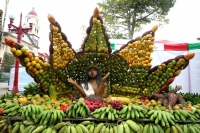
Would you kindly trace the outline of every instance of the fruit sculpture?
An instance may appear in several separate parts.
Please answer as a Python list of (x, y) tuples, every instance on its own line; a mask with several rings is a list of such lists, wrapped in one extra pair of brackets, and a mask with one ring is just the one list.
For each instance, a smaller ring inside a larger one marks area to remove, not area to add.
[(49, 39), (50, 43), (49, 48), (50, 55), (49, 56), (49, 61), (45, 61), (39, 57), (35, 56), (32, 52), (30, 52), (21, 45), (8, 38), (5, 39), (5, 43), (11, 47), (12, 54), (20, 59), (22, 66), (26, 67), (27, 73), (31, 75), (37, 83), (40, 83), (40, 87), (43, 89), (44, 93), (48, 93), (52, 99), (56, 99), (62, 95), (71, 94), (77, 92), (66, 80), (70, 77), (80, 83), (83, 81), (85, 74), (85, 70), (92, 65), (99, 67), (101, 71), (101, 76), (104, 76), (107, 72), (111, 73), (108, 81), (110, 89), (109, 88), (109, 93), (116, 96), (120, 95), (125, 96), (145, 95), (151, 97), (153, 92), (159, 93), (168, 89), (169, 85), (174, 81), (175, 77), (179, 75), (181, 71), (188, 66), (189, 60), (194, 57), (194, 53), (190, 53), (185, 55), (181, 55), (166, 61), (157, 66), (151, 68), (151, 60), (152, 62), (151, 53), (153, 52), (154, 44), (154, 35), (158, 27), (159, 26), (154, 26), (153, 28), (142, 35), (128, 42), (118, 50), (112, 52), (108, 36), (101, 17), (98, 8), (95, 8), (93, 16), (91, 16), (89, 23), (90, 24), (86, 31), (87, 35), (85, 38), (80, 51), (76, 52), (73, 48), (66, 35), (62, 31), (61, 27), (52, 15), (48, 15), (48, 19), (50, 23), (50, 28)]

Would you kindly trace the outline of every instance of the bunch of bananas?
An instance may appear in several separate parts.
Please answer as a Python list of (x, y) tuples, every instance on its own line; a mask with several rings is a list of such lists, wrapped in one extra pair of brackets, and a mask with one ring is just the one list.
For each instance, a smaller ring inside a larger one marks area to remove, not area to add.
[(164, 130), (165, 132), (166, 133), (199, 133), (200, 129), (200, 125), (198, 124), (184, 124), (178, 125), (180, 124), (175, 124), (174, 126), (168, 127)]
[(89, 130), (86, 128), (87, 127), (80, 123), (78, 124), (73, 124), (69, 122), (59, 122), (61, 123), (57, 123), (53, 128), (56, 132), (62, 133), (66, 133), (64, 132), (69, 133), (89, 133)]
[(56, 133), (56, 131), (51, 127), (46, 126), (48, 125), (37, 125), (32, 121), (25, 120), (21, 122), (18, 122), (18, 121), (13, 124), (13, 128), (12, 133), (42, 133), (40, 132), (49, 133)]
[(170, 111), (155, 110), (150, 110), (147, 115), (151, 118), (148, 118), (156, 123), (154, 124), (158, 124), (160, 122), (162, 126), (167, 126), (168, 128), (171, 123), (171, 125), (175, 125), (175, 121), (174, 123), (175, 119), (173, 113), (168, 112)]
[(140, 118), (144, 118), (146, 113), (147, 113), (147, 110), (142, 107), (142, 106), (134, 104), (130, 103), (132, 104), (126, 105), (124, 106), (122, 110), (120, 110), (119, 115), (120, 113), (120, 118), (124, 118), (131, 119), (129, 118), (135, 119), (136, 117), (136, 119)]
[(21, 107), (19, 111), (20, 112), (22, 117), (25, 119), (29, 120), (33, 119), (34, 123), (35, 122), (37, 121), (37, 117), (39, 113), (40, 115), (43, 111), (43, 108), (41, 106), (32, 104), (27, 104), (29, 105), (23, 106)]
[(89, 115), (90, 115), (90, 110), (86, 104), (85, 103), (83, 98), (79, 98), (79, 100), (77, 101), (73, 101), (73, 103), (67, 108), (66, 113), (65, 111), (67, 117), (72, 118), (76, 118), (80, 117), (84, 118)]
[[(164, 133), (164, 132), (160, 125), (156, 124), (148, 123), (150, 124), (146, 124), (143, 128), (143, 129), (142, 133)], [(174, 131), (173, 133), (175, 133)], [(177, 133), (178, 133), (178, 132), (177, 131)]]
[(19, 114), (19, 109), (22, 107), (18, 104), (14, 103), (10, 104), (6, 104), (4, 107), (4, 111), (2, 112), (8, 116), (15, 116)]
[(0, 121), (0, 129), (1, 133), (12, 133), (12, 130), (13, 128), (10, 121), (7, 119), (3, 119), (1, 120)]
[(36, 122), (38, 123), (39, 121), (39, 125), (49, 125), (49, 126), (57, 124), (58, 122), (62, 122), (63, 118), (65, 118), (66, 114), (61, 110), (57, 110), (56, 109), (52, 110), (45, 110), (38, 115), (37, 120)]
[(109, 105), (110, 106), (104, 107), (100, 107), (102, 108), (97, 109), (93, 112), (91, 114), (94, 118), (98, 119), (102, 119), (107, 118), (108, 120), (112, 120), (113, 121), (119, 118), (119, 110), (117, 110), (113, 108)]
[(138, 124), (131, 120), (125, 120), (127, 121), (122, 121), (121, 123), (117, 125), (117, 132), (120, 133), (129, 133), (134, 132), (132, 133), (137, 133), (141, 131), (142, 133), (142, 128), (140, 128), (140, 126)]
[(198, 118), (195, 116), (198, 115), (198, 114), (188, 110), (175, 110), (174, 109), (173, 114), (176, 120), (179, 120), (185, 122), (189, 119), (190, 120), (194, 122), (198, 121)]
[(28, 85), (24, 86), (24, 91), (23, 92), (25, 96), (26, 94), (26, 96), (30, 94), (33, 95), (39, 94), (43, 93), (41, 87), (40, 89), (40, 84), (38, 84), (35, 82), (30, 82)]

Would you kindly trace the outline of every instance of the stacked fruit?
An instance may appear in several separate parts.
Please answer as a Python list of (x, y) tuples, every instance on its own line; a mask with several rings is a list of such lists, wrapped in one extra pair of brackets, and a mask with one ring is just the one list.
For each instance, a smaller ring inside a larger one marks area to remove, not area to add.
[[(164, 132), (161, 126), (157, 124), (147, 123), (149, 124), (144, 125), (142, 133), (164, 133)], [(169, 133), (171, 133), (170, 131)]]
[(28, 94), (34, 95), (38, 94), (42, 94), (43, 92), (41, 88), (40, 89), (40, 85), (35, 82), (32, 82), (28, 83), (28, 85), (24, 86), (24, 90), (23, 93), (26, 97)]
[(131, 41), (127, 43), (127, 45), (122, 46), (120, 49), (119, 55), (128, 62), (129, 66), (132, 67), (136, 68), (140, 67), (149, 68), (151, 67), (151, 63), (152, 59), (150, 56), (153, 51), (154, 45), (153, 46), (154, 37), (154, 33), (157, 29), (158, 27), (157, 25), (153, 27), (152, 30), (149, 31), (142, 35), (144, 36), (140, 37), (135, 38), (137, 39)]
[(169, 127), (169, 125), (175, 125), (175, 119), (173, 114), (167, 111), (157, 110), (152, 110), (148, 112), (147, 115), (148, 117), (149, 115), (149, 119), (155, 122), (155, 124), (156, 124), (160, 123), (163, 127), (165, 126)]
[(20, 105), (18, 104), (13, 103), (11, 104), (7, 104), (3, 107), (4, 109), (3, 113), (8, 116), (15, 116), (19, 115), (19, 113)]
[(188, 120), (190, 120), (194, 122), (198, 121), (198, 118), (196, 117), (199, 117), (199, 114), (195, 114), (195, 113), (189, 110), (175, 110), (174, 109), (173, 114), (176, 120), (182, 121), (185, 122)]
[(80, 117), (84, 118), (90, 114), (90, 110), (86, 104), (85, 103), (83, 98), (81, 98), (77, 101), (73, 101), (73, 103), (69, 106), (65, 112), (67, 117), (72, 118), (76, 118)]
[(84, 100), (85, 104), (87, 105), (91, 112), (95, 111), (95, 110), (104, 106), (106, 106), (106, 103), (103, 101), (99, 102), (101, 101), (94, 101)]
[(34, 122), (36, 122), (38, 115), (36, 114), (39, 114), (43, 112), (43, 108), (41, 106), (32, 104), (28, 104), (30, 105), (22, 106), (19, 111), (20, 112), (22, 117), (28, 120), (32, 120), (33, 118)]
[(185, 69), (188, 65), (189, 64), (189, 60), (194, 57), (194, 53), (188, 53), (190, 54), (182, 55), (178, 56), (172, 59), (169, 59), (169, 60), (162, 63), (160, 64), (162, 65), (158, 65), (150, 69), (148, 73), (149, 73), (147, 79), (147, 87), (149, 90), (149, 94), (151, 94), (153, 92), (161, 93), (159, 92), (168, 90), (170, 84), (174, 81), (175, 77), (179, 75), (181, 71), (181, 70)]
[(61, 122), (57, 124), (52, 128), (57, 132), (62, 133), (66, 132), (69, 133), (89, 133), (89, 131), (82, 123), (76, 124), (68, 122)]
[(131, 119), (129, 118), (135, 119), (144, 118), (147, 112), (147, 110), (142, 107), (142, 106), (134, 104), (130, 104), (127, 106), (126, 104), (121, 111), (120, 109), (119, 115), (120, 113), (120, 118), (122, 118)]
[(0, 121), (0, 131), (3, 133), (7, 133), (5, 132), (11, 133), (13, 129), (13, 127), (11, 123), (12, 122), (7, 119), (3, 119), (1, 120)]
[[(55, 24), (56, 25), (51, 24), (51, 32), (50, 36), (52, 37), (50, 41), (51, 41), (51, 45), (53, 45), (52, 62), (53, 68), (54, 70), (61, 69), (65, 68), (68, 62), (73, 59), (75, 54), (73, 50), (69, 44), (69, 42), (65, 39), (64, 41), (63, 36), (64, 36), (62, 32), (61, 31), (59, 26)], [(51, 54), (51, 51), (50, 52)]]
[(168, 127), (164, 130), (165, 132), (166, 133), (172, 133), (170, 132), (177, 133), (198, 133), (200, 129), (200, 128), (199, 124), (176, 124), (173, 126)]
[(141, 88), (137, 87), (139, 88), (135, 88), (131, 86), (131, 87), (126, 86), (122, 86), (118, 84), (114, 84), (113, 83), (112, 88), (113, 95), (120, 96), (118, 95), (124, 96), (125, 93), (127, 96), (132, 96), (132, 97), (140, 95), (141, 91)]
[(94, 118), (99, 119), (103, 119), (107, 118), (108, 120), (112, 120), (113, 121), (119, 118), (119, 110), (113, 108), (111, 107), (113, 106), (109, 105), (106, 107), (102, 107), (98, 109), (97, 109), (93, 112), (91, 114)]
[[(90, 51), (103, 52), (107, 52), (109, 51), (108, 48), (108, 37), (106, 33), (105, 32), (105, 27), (103, 25), (103, 21), (101, 17), (99, 16), (99, 12), (98, 8), (95, 8), (94, 13), (90, 20), (90, 26), (88, 27), (86, 33), (87, 31), (87, 36), (85, 40), (84, 41), (83, 46), (84, 44), (84, 49), (86, 52)], [(105, 38), (106, 36), (107, 38)]]

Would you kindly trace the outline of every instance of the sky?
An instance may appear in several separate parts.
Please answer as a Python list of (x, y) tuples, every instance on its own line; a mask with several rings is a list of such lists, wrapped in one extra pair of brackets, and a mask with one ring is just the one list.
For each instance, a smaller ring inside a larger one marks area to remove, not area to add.
[[(8, 16), (11, 14), (15, 16), (14, 26), (20, 23), (19, 22), (20, 12), (24, 17), (31, 11), (33, 7), (37, 13), (39, 20), (39, 25), (40, 29), (39, 34), (40, 38), (39, 43), (39, 48), (40, 46), (39, 52), (44, 53), (49, 53), (48, 48), (50, 43), (48, 36), (50, 31), (49, 27), (49, 23), (47, 17), (48, 13), (54, 16), (56, 20), (60, 24), (62, 28), (62, 32), (64, 32), (71, 43), (72, 44), (72, 48), (76, 49), (80, 48), (82, 41), (84, 36), (80, 27), (84, 26), (88, 27), (90, 18), (93, 14), (93, 12), (98, 2), (101, 2), (101, 0), (9, 0), (8, 8), (5, 26), (3, 31), (7, 31), (7, 25), (9, 22)], [(156, 40), (166, 40), (179, 41), (192, 42), (197, 41), (196, 37), (200, 37), (200, 31), (199, 33), (200, 25), (200, 16), (199, 18), (200, 10), (199, 6), (200, 0), (177, 0), (175, 5), (170, 11), (167, 16), (170, 20), (169, 24), (163, 27), (159, 27), (155, 35)], [(143, 26), (143, 29), (141, 31), (134, 34), (134, 38), (142, 35), (145, 31), (150, 30), (153, 26), (157, 24), (157, 22), (153, 22)], [(5, 0), (0, 0), (0, 9), (5, 10)], [(22, 19), (23, 23), (26, 19)]]

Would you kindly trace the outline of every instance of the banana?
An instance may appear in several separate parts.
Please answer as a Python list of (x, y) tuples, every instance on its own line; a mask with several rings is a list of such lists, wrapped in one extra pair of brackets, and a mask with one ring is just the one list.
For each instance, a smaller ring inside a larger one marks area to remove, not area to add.
[(134, 119), (135, 117), (135, 111), (133, 109), (129, 112), (131, 112), (131, 118)]
[(22, 123), (20, 123), (20, 125), (19, 129), (20, 133), (23, 133), (25, 130), (25, 125)]
[[(153, 133), (159, 133), (159, 129), (158, 129), (157, 125), (153, 124), (151, 125), (153, 129)], [(150, 131), (150, 133), (151, 133), (151, 132)]]
[(143, 133), (143, 130), (144, 128), (142, 124), (137, 124), (139, 125), (139, 129), (138, 133)]
[(117, 124), (117, 129), (119, 133), (124, 133), (124, 128), (122, 123), (118, 125)]
[(95, 124), (92, 124), (89, 129), (89, 133), (94, 133), (95, 126), (93, 125)]
[(114, 133), (118, 133), (118, 130), (116, 125), (114, 125), (113, 128)]
[(7, 119), (2, 119), (1, 121), (0, 119), (0, 124), (7, 122)]
[(46, 129), (46, 133), (51, 133), (52, 129), (53, 128), (49, 127)]
[(52, 112), (50, 111), (49, 111), (46, 117), (45, 119), (44, 117), (44, 121), (42, 123), (43, 125), (47, 125), (47, 124), (49, 121), (51, 117)]
[(192, 125), (188, 125), (189, 132), (192, 133), (197, 133), (193, 127)]
[(68, 130), (66, 129), (69, 128), (65, 125), (66, 126), (61, 127), (58, 133), (63, 133)]
[(136, 119), (139, 119), (139, 114), (137, 110), (134, 110), (135, 115)]
[(139, 127), (138, 126), (134, 121), (130, 120), (126, 120), (127, 125), (128, 123), (129, 128), (131, 128), (134, 132), (138, 132), (139, 131)]
[(113, 126), (110, 126), (109, 131), (109, 133), (114, 133), (114, 131)]
[(11, 124), (8, 125), (7, 133), (12, 133), (13, 128)]
[(12, 133), (18, 133), (20, 128), (20, 123), (17, 123), (14, 127), (12, 131)]
[(176, 133), (178, 133), (178, 131), (176, 127), (175, 126), (171, 126), (171, 132)]
[(82, 124), (78, 124), (78, 125), (81, 129), (83, 132), (84, 133), (88, 133), (89, 132), (87, 128), (83, 125)]
[(131, 115), (131, 112), (129, 110), (126, 114), (126, 119), (130, 119)]
[(143, 133), (149, 133), (148, 128), (149, 130), (149, 124), (147, 124), (144, 126)]
[(155, 133), (153, 132), (154, 128), (153, 130), (153, 125), (151, 124), (149, 124), (149, 129), (148, 127), (149, 133)]
[(101, 128), (100, 132), (105, 133), (106, 131), (106, 125), (105, 125)]
[(43, 131), (45, 128), (46, 130), (46, 125), (40, 125), (35, 128), (37, 129), (34, 129), (32, 133), (39, 133)]
[(193, 124), (191, 125), (196, 132), (197, 133), (199, 132), (199, 129)]
[(75, 127), (73, 126), (75, 125), (70, 125), (70, 129), (71, 133), (77, 133), (77, 131)]
[(124, 132), (126, 133), (130, 133), (130, 129), (127, 123), (126, 122), (122, 122), (124, 128)]
[(24, 131), (24, 133), (29, 133), (29, 131), (30, 131), (33, 126), (34, 128), (34, 125), (30, 125), (26, 127)]
[(9, 124), (6, 124), (1, 131), (1, 133), (7, 133), (8, 125)]
[(177, 128), (178, 133), (184, 133), (180, 126), (177, 124), (175, 124), (176, 130)]
[(79, 125), (77, 125), (75, 126), (77, 133), (84, 133)]
[(94, 132), (95, 133), (99, 133), (101, 129), (104, 125), (104, 123), (100, 122), (102, 123), (100, 123), (95, 127)]
[(171, 129), (172, 128), (168, 127), (165, 129), (165, 133), (171, 133)]
[(65, 122), (59, 122), (61, 123), (57, 123), (53, 128), (53, 129), (58, 130), (63, 127), (67, 125), (67, 123)]
[(36, 113), (36, 109), (35, 105), (31, 104), (27, 105), (30, 106), (31, 110), (32, 113)]
[(29, 132), (31, 133), (35, 130), (37, 126), (35, 125), (33, 125)]

